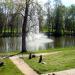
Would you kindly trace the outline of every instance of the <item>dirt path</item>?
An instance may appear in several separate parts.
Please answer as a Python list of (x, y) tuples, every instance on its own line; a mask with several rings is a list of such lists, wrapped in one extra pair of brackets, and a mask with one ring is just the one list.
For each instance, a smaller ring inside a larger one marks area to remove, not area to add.
[[(57, 51), (55, 52), (44, 53), (36, 53), (38, 54), (34, 53), (34, 55), (38, 56), (42, 55), (42, 56), (54, 54), (61, 53), (63, 51)], [(24, 55), (21, 54), (17, 56), (22, 57), (28, 57), (30, 55), (28, 54), (22, 54)]]
[(28, 66), (28, 64), (27, 64), (21, 59), (17, 56), (14, 56), (9, 58), (18, 68), (24, 75), (38, 75), (33, 69)]

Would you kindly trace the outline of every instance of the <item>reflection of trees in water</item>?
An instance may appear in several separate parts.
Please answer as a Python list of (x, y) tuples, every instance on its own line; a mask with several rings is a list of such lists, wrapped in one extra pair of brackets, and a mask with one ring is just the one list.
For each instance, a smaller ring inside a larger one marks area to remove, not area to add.
[(68, 47), (75, 46), (75, 37), (73, 36), (67, 36), (63, 37), (55, 37), (54, 40), (54, 45), (55, 49), (57, 47)]
[(54, 48), (54, 43), (52, 42), (45, 44), (45, 49)]
[[(9, 37), (7, 38), (0, 38), (0, 52), (6, 52), (18, 50), (21, 50), (22, 40), (21, 42), (21, 37)], [(56, 37), (58, 38), (50, 37), (51, 38), (55, 41), (52, 43), (48, 43), (41, 46), (40, 45), (38, 49), (41, 49), (39, 50), (44, 49), (45, 49), (57, 47), (66, 47), (75, 46), (75, 37), (73, 36), (69, 37), (71, 36), (68, 36), (64, 37)], [(27, 47), (32, 50), (32, 46)], [(36, 49), (36, 48), (35, 47), (35, 49)]]
[(75, 46), (75, 37), (73, 36), (66, 36), (65, 39), (65, 43), (64, 47), (65, 45), (68, 46)]
[(20, 43), (22, 42), (19, 42), (21, 39), (17, 37), (12, 38), (14, 37), (10, 38), (9, 39), (8, 46), (10, 51), (20, 50), (20, 45), (21, 47)]
[(21, 48), (21, 42), (20, 41), (21, 39), (17, 37), (11, 37), (13, 38), (9, 37), (11, 38), (0, 38), (0, 52), (7, 52), (11, 51), (20, 50)]
[(0, 52), (4, 51), (3, 50), (4, 43), (3, 38), (0, 38)]
[(65, 41), (63, 37), (54, 37), (54, 46), (55, 48), (60, 47), (64, 47), (64, 43)]
[(8, 45), (10, 50), (15, 50), (15, 41), (16, 43), (15, 38), (9, 38), (9, 40)]

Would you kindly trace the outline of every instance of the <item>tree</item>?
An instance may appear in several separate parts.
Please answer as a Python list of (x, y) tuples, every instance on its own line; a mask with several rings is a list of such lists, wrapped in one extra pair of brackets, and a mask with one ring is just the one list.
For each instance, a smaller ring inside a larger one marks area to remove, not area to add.
[[(26, 52), (28, 50), (26, 49), (26, 37), (27, 37), (28, 32), (30, 31), (30, 32), (34, 32), (31, 29), (35, 28), (35, 33), (37, 33), (36, 31), (37, 31), (38, 28), (37, 27), (35, 27), (38, 24), (34, 22), (37, 19), (37, 21), (39, 20), (39, 22), (40, 22), (40, 20), (42, 20), (42, 19), (39, 19), (39, 16), (38, 15), (42, 15), (39, 13), (40, 12), (40, 10), (41, 9), (40, 6), (38, 5), (39, 4), (33, 1), (33, 0), (26, 0), (26, 4), (25, 4), (26, 6), (25, 6), (25, 14), (24, 14), (23, 26), (22, 26), (22, 52)], [(29, 24), (30, 22), (32, 22), (32, 25), (31, 24)], [(42, 24), (40, 23), (40, 25)], [(37, 16), (35, 17), (35, 16)], [(38, 10), (39, 10), (39, 11)], [(34, 20), (34, 21), (33, 21)], [(29, 23), (28, 22), (29, 22)], [(34, 23), (34, 24), (33, 24)], [(36, 28), (37, 28), (37, 29)]]
[(4, 14), (2, 10), (4, 10), (0, 8), (0, 35), (3, 31), (3, 29), (6, 24), (7, 24), (7, 18), (5, 14)]
[(71, 5), (71, 6), (67, 8), (65, 18), (65, 29), (68, 33), (72, 34), (75, 33), (75, 5)]
[[(14, 34), (14, 32), (16, 32), (16, 35), (18, 34), (18, 28), (21, 33), (21, 28), (22, 28), (23, 15), (22, 15), (22, 12), (24, 11), (25, 7), (24, 5), (25, 5), (24, 3), (20, 3), (18, 1), (16, 3), (13, 0), (10, 0), (11, 1), (7, 0), (5, 1), (5, 3), (4, 3), (6, 8), (5, 8), (5, 11), (6, 11), (6, 16), (7, 16), (7, 24), (5, 28), (5, 30), (8, 30), (8, 32), (11, 32), (11, 35)], [(25, 0), (21, 0), (21, 2)], [(19, 0), (20, 1), (20, 0)]]
[[(15, 25), (18, 25), (16, 24), (16, 18), (17, 18), (17, 15), (21, 15), (24, 18), (22, 20), (23, 21), (23, 25), (22, 25), (22, 52), (26, 52), (28, 50), (26, 49), (26, 37), (27, 37), (27, 34), (29, 30), (28, 30), (28, 27), (29, 26), (28, 23), (30, 18), (27, 17), (32, 16), (30, 15), (30, 9), (33, 9), (30, 7), (30, 5), (32, 6), (34, 2), (33, 2), (33, 0), (22, 0), (23, 1), (23, 4), (19, 3), (16, 4), (16, 5), (18, 5), (18, 7), (15, 7), (15, 3), (13, 2), (13, 0), (10, 0), (10, 2), (9, 1), (6, 1), (6, 4), (7, 6), (6, 6), (8, 11), (8, 26), (10, 26), (11, 30), (13, 33)], [(24, 5), (24, 3), (26, 4)], [(35, 8), (35, 9), (37, 9)], [(32, 5), (31, 4), (32, 4)], [(21, 7), (20, 6), (21, 6)], [(14, 8), (14, 9), (13, 9)], [(31, 27), (32, 27), (32, 26)]]
[(74, 32), (75, 35), (75, 5), (71, 5), (69, 12), (70, 13), (69, 18), (71, 22), (71, 29), (72, 27), (71, 31)]
[(56, 1), (55, 8), (55, 30), (54, 35), (57, 36), (61, 36), (62, 34), (63, 22), (63, 7), (61, 1), (62, 0), (56, 0), (55, 3)]
[(22, 53), (27, 51), (26, 46), (26, 42), (27, 30), (26, 31), (27, 27), (27, 22), (29, 9), (30, 1), (32, 0), (26, 0), (26, 4), (25, 13), (23, 24), (22, 29)]
[(44, 29), (42, 29), (43, 25), (44, 16), (44, 12), (41, 5), (37, 2), (36, 5), (38, 6), (36, 7), (38, 16), (39, 24), (39, 30), (40, 32)]
[(52, 28), (52, 10), (50, 2), (50, 0), (47, 0), (49, 1), (45, 4), (47, 13), (47, 17), (46, 21), (47, 22), (46, 25), (47, 23), (48, 34), (49, 32), (48, 37), (50, 33)]

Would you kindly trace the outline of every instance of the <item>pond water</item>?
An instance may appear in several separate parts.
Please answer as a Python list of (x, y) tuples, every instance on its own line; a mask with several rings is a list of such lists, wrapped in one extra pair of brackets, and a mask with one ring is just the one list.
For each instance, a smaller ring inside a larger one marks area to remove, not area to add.
[[(27, 49), (30, 50), (39, 50), (51, 48), (60, 48), (58, 47), (62, 48), (66, 47), (75, 46), (75, 37), (73, 36), (67, 36), (63, 37), (59, 37), (55, 38), (56, 37), (51, 37), (49, 38), (55, 41), (50, 43), (49, 42), (44, 44), (38, 43), (40, 42), (34, 43), (34, 41), (30, 43), (29, 41), (27, 44)], [(8, 37), (10, 38), (7, 37), (5, 38), (0, 38), (0, 52), (6, 52), (18, 50), (21, 50), (21, 44), (22, 46), (21, 37)]]

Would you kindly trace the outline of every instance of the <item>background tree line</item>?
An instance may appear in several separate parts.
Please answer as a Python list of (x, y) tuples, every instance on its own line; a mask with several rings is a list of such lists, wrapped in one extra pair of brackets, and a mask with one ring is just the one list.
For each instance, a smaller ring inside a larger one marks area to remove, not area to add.
[(46, 2), (47, 14), (46, 23), (44, 31), (46, 30), (47, 32), (52, 33), (52, 35), (56, 36), (67, 35), (75, 35), (75, 5), (70, 5), (72, 6), (67, 7), (62, 4), (61, 0), (55, 0), (55, 4), (53, 9), (51, 6), (51, 4), (49, 0), (48, 0), (47, 4)]
[[(40, 29), (39, 27), (40, 32), (47, 32), (51, 33), (56, 36), (67, 34), (71, 34), (74, 35), (75, 33), (75, 5), (72, 5), (68, 7), (66, 7), (62, 4), (61, 0), (54, 0), (55, 3), (54, 6), (51, 6), (51, 4), (50, 0), (48, 0), (46, 4), (45, 2), (45, 10), (46, 8), (45, 12), (41, 5), (37, 2), (38, 7), (36, 9), (39, 11), (37, 12), (39, 16), (38, 15), (39, 25)], [(3, 33), (3, 35), (7, 35), (9, 34), (13, 35), (17, 34), (16, 35), (22, 32), (23, 15), (24, 14), (21, 14), (25, 7), (24, 8), (25, 3), (24, 5), (24, 0), (22, 0), (21, 3), (12, 2), (14, 1), (12, 0), (8, 1), (8, 0), (4, 2), (1, 2), (0, 5), (0, 37)], [(22, 2), (23, 1), (23, 4)], [(47, 18), (44, 18), (45, 17)]]
[[(15, 3), (13, 0), (9, 0), (11, 1), (8, 0), (4, 2), (1, 2), (0, 5), (0, 36), (16, 36), (21, 34), (22, 36), (22, 52), (25, 52), (26, 50), (26, 40), (27, 32), (29, 31), (28, 28), (29, 26), (27, 25), (29, 21), (28, 18), (28, 16), (31, 21), (32, 19), (34, 14), (32, 14), (36, 11), (38, 12), (36, 12), (38, 15), (39, 27), (39, 31), (42, 32), (48, 32), (48, 35), (52, 34), (52, 35), (56, 36), (67, 35), (71, 34), (69, 35), (75, 35), (75, 5), (71, 5), (70, 7), (66, 7), (62, 4), (61, 0), (54, 0), (54, 4), (52, 7), (51, 4), (50, 0), (46, 1), (48, 2), (46, 3), (44, 8), (36, 1), (35, 3), (33, 0), (19, 0), (19, 2), (16, 1)], [(45, 10), (43, 9), (45, 8)], [(32, 25), (31, 27), (33, 27)]]
[(22, 8), (24, 4), (22, 5), (21, 3), (17, 4), (19, 3), (14, 3), (13, 0), (8, 1), (10, 0), (8, 0), (6, 1), (0, 2), (0, 36), (15, 36), (21, 33), (22, 23), (22, 19), (23, 21), (22, 17), (23, 18), (21, 14), (19, 13), (24, 9)]

